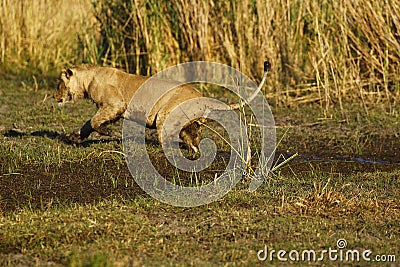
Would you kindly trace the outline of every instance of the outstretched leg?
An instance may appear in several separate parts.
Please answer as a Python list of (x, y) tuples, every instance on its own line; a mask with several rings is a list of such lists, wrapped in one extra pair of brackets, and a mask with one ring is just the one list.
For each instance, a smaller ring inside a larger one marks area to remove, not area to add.
[[(90, 125), (93, 130), (103, 135), (110, 135), (110, 131), (109, 130), (106, 126), (107, 124), (116, 120), (121, 117), (121, 116), (125, 111), (125, 105), (122, 101), (117, 104), (112, 105), (114, 106), (104, 106), (100, 107), (96, 114), (94, 116), (90, 121)], [(85, 128), (85, 126), (83, 126), (81, 130)]]
[(74, 133), (70, 135), (69, 139), (74, 142), (79, 142), (87, 138), (91, 133), (95, 131), (102, 135), (110, 135), (110, 131), (106, 126), (107, 124), (116, 120), (124, 113), (125, 109), (125, 105), (121, 101), (120, 104), (111, 106), (110, 105), (106, 106), (101, 106), (94, 116), (93, 116), (91, 120), (87, 121), (80, 130), (79, 133)]

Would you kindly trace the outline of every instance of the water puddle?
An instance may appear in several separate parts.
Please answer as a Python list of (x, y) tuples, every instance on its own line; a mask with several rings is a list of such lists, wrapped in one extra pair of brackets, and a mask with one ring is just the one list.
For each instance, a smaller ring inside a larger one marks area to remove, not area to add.
[(379, 164), (384, 165), (382, 164), (389, 165), (391, 164), (400, 165), (400, 162), (394, 162), (386, 161), (376, 160), (364, 159), (359, 157), (355, 157), (354, 159), (353, 157), (353, 160), (360, 163), (375, 164)]
[(352, 162), (366, 164), (387, 165), (400, 165), (400, 162), (392, 162), (387, 160), (371, 159), (358, 157), (344, 156), (337, 156), (339, 155), (331, 156), (324, 156), (304, 154), (300, 154), (296, 157), (298, 161), (305, 162), (316, 162), (316, 161), (324, 163), (339, 162), (343, 162), (350, 163)]

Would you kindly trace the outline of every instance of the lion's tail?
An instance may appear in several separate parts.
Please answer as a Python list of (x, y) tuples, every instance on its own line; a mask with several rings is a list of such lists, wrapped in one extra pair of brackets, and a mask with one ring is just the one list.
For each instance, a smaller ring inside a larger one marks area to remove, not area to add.
[(254, 99), (261, 90), (264, 85), (267, 78), (268, 72), (269, 72), (271, 68), (271, 64), (269, 61), (265, 61), (264, 64), (264, 73), (261, 82), (258, 87), (257, 89), (250, 97), (247, 101), (244, 101), (240, 103), (231, 104), (230, 107), (232, 109), (236, 110), (242, 108), (246, 106), (254, 100)]

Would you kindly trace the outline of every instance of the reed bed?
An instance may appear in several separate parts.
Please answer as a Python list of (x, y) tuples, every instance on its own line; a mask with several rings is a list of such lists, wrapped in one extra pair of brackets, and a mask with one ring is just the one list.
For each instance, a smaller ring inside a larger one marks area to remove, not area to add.
[[(17, 1), (1, 0), (0, 36), (1, 58), (2, 65), (23, 68), (36, 68), (43, 72), (82, 62), (116, 66), (131, 72), (149, 75), (175, 64), (195, 60), (217, 61), (238, 68), (256, 80), (260, 78), (263, 60), (271, 60), (273, 67), (265, 94), (273, 104), (292, 106), (307, 103), (317, 103), (325, 112), (335, 105), (341, 107), (349, 102), (363, 105), (366, 111), (378, 105), (394, 115), (399, 113), (398, 104), (400, 97), (399, 79), (400, 39), (400, 1), (364, 0), (345, 1), (323, 0), (276, 1), (268, 0), (221, 1), (209, 0), (200, 1), (188, 0), (162, 1), (158, 0), (94, 1), (70, 1), (68, 5), (54, 0)], [(71, 8), (72, 4), (80, 8)]]
[(27, 1), (13, 0), (0, 0), (0, 59), (1, 69), (4, 71), (17, 73), (26, 72), (33, 74), (46, 74), (56, 71), (58, 72), (60, 67), (69, 64), (78, 62), (90, 58), (89, 53), (87, 48), (90, 47), (88, 40), (92, 40), (94, 35), (94, 26), (96, 22), (93, 16), (90, 1), (71, 0), (67, 2), (52, 0), (31, 0)]

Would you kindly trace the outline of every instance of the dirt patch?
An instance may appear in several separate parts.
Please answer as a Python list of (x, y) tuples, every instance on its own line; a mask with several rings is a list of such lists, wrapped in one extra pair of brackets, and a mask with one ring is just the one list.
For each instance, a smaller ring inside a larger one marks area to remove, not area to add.
[[(120, 163), (110, 160), (89, 160), (45, 167), (21, 166), (18, 172), (0, 175), (0, 211), (9, 212), (22, 207), (29, 207), (33, 209), (46, 209), (52, 205), (76, 203), (82, 204), (95, 202), (106, 199), (132, 200), (139, 196), (148, 196), (136, 183), (125, 164)], [(305, 157), (301, 155), (279, 170), (283, 173), (288, 173), (300, 176), (312, 172), (328, 173), (332, 175), (341, 175), (362, 172), (368, 172), (400, 170), (400, 164), (363, 163), (352, 160), (342, 160), (330, 158), (316, 158), (312, 155)], [(198, 176), (206, 179), (211, 179), (222, 172), (226, 163), (227, 153), (220, 153), (211, 167), (204, 171)], [(171, 173), (175, 173), (176, 169), (172, 166), (168, 166), (164, 157), (153, 158), (153, 164), (160, 166), (158, 170), (163, 177), (171, 177)], [(179, 176), (183, 182), (190, 180), (190, 173), (180, 172)], [(290, 156), (278, 150), (277, 159), (281, 155)]]
[[(303, 136), (295, 135), (288, 138), (287, 142), (291, 144), (295, 144), (297, 150), (303, 160), (322, 160), (327, 159), (345, 161), (353, 161), (363, 163), (400, 164), (400, 138), (393, 135), (362, 135), (357, 141), (359, 144), (355, 146), (351, 144), (346, 145), (349, 139), (356, 137), (346, 136), (339, 138), (336, 136), (329, 136), (321, 134), (320, 136), (312, 135), (311, 138), (307, 137), (307, 139)], [(314, 140), (306, 140), (312, 138)]]
[(54, 203), (92, 203), (102, 199), (112, 198), (133, 199), (143, 193), (134, 181), (126, 166), (124, 166), (112, 161), (105, 161), (87, 160), (87, 161), (71, 163), (58, 166), (21, 166), (18, 172), (4, 175), (1, 175), (0, 184), (0, 208), (3, 212), (14, 210), (20, 207), (29, 207), (33, 209), (39, 208), (43, 209)]

